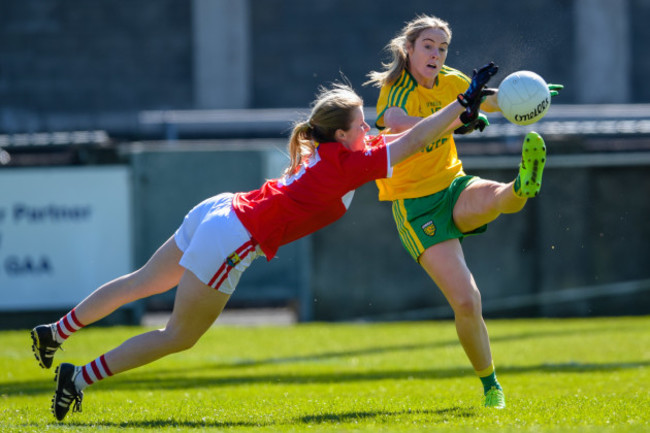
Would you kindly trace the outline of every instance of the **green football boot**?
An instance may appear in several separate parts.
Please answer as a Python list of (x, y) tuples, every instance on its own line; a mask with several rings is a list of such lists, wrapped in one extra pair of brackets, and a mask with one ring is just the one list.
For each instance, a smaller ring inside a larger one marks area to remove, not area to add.
[(485, 407), (493, 408), (498, 409), (504, 409), (506, 406), (505, 400), (505, 396), (502, 390), (495, 387), (492, 387), (485, 395)]
[(546, 147), (543, 139), (537, 132), (530, 132), (525, 137), (522, 148), (522, 159), (519, 168), (519, 172), (514, 184), (514, 191), (516, 195), (526, 198), (537, 196), (541, 188), (543, 171), (546, 160)]

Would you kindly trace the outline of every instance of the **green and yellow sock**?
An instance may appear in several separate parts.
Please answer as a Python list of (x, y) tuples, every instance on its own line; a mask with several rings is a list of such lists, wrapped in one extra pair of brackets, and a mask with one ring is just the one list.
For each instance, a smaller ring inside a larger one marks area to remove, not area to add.
[(477, 376), (479, 377), (483, 385), (484, 389), (484, 394), (488, 392), (492, 387), (496, 387), (497, 389), (502, 390), (502, 388), (497, 379), (495, 370), (494, 363), (490, 363), (492, 364), (484, 370), (476, 371)]

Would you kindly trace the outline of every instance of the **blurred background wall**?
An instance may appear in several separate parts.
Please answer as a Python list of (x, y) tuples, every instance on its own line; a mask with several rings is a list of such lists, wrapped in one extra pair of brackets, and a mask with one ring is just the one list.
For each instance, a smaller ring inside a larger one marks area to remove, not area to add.
[[(406, 22), (421, 13), (437, 15), (450, 23), (454, 35), (446, 64), (467, 72), (493, 59), (500, 67), (499, 78), (519, 69), (535, 70), (548, 81), (566, 85), (544, 122), (535, 126), (546, 136), (550, 154), (543, 194), (518, 215), (500, 217), (485, 235), (464, 241), (467, 260), (482, 291), (487, 316), (647, 314), (650, 247), (648, 227), (650, 84), (647, 80), (650, 6), (647, 0), (420, 1), (346, 0), (136, 0), (128, 2), (51, 0), (0, 0), (0, 167), (0, 174), (28, 167), (119, 165), (127, 167), (131, 177), (132, 224), (112, 230), (129, 230), (133, 239), (132, 266), (140, 266), (171, 233), (190, 206), (213, 193), (251, 189), (280, 172), (285, 162), (283, 150), (291, 122), (303, 115), (319, 85), (347, 77), (365, 100), (371, 122), (378, 90), (362, 85), (369, 71), (379, 69), (387, 59), (384, 47)], [(231, 305), (291, 305), (304, 320), (395, 319), (449, 317), (451, 310), (421, 269), (401, 249), (387, 203), (377, 202), (374, 184), (359, 189), (353, 207), (344, 219), (295, 245), (282, 248), (280, 258), (269, 264), (257, 263), (245, 275)], [(495, 117), (491, 133), (459, 139), (460, 154), (469, 173), (505, 181), (516, 175), (518, 144), (527, 129), (508, 125)], [(136, 311), (169, 308), (170, 294), (142, 303)], [(10, 256), (0, 217), (0, 261)], [(0, 190), (20, 191), (20, 185), (6, 183), (0, 175)], [(13, 204), (0, 202), (0, 215), (9, 213)], [(12, 291), (11, 279), (4, 280), (0, 292)], [(94, 288), (79, 287), (82, 294)]]
[[(2, 127), (5, 131), (47, 128), (38, 122), (38, 115), (72, 113), (89, 116), (110, 112), (123, 112), (150, 109), (303, 107), (310, 103), (317, 86), (346, 74), (371, 106), (377, 96), (374, 89), (361, 86), (370, 70), (377, 69), (386, 57), (382, 47), (417, 13), (436, 14), (449, 22), (454, 33), (447, 63), (466, 72), (492, 59), (500, 65), (502, 76), (519, 69), (535, 70), (551, 82), (564, 82), (563, 103), (640, 103), (650, 99), (650, 85), (645, 78), (650, 62), (646, 54), (649, 35), (650, 3), (645, 0), (535, 0), (524, 2), (491, 0), (455, 2), (408, 0), (397, 3), (379, 0), (327, 0), (316, 2), (297, 0), (137, 0), (119, 3), (102, 0), (87, 2), (64, 1), (4, 0), (0, 1), (0, 100), (2, 104)], [(20, 123), (30, 118), (35, 123)]]

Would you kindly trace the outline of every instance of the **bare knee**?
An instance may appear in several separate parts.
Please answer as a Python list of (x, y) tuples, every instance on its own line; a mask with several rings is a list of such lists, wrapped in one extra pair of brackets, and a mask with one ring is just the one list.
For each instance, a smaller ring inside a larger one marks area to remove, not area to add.
[(508, 185), (502, 183), (490, 182), (485, 187), (485, 192), (478, 204), (479, 206), (478, 212), (484, 214), (491, 215), (503, 213), (504, 208), (504, 201), (503, 197), (505, 197)]
[(482, 315), (482, 309), (480, 292), (475, 289), (458, 294), (452, 299), (450, 299), (450, 303), (454, 312), (456, 317), (476, 317)]
[(193, 347), (199, 339), (201, 335), (195, 335), (176, 328), (167, 327), (161, 331), (163, 334), (166, 346), (170, 353), (185, 351)]

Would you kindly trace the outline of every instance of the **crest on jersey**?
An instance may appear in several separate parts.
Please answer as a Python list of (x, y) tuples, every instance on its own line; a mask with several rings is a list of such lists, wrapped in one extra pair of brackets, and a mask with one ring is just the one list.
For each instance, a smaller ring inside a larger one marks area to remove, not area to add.
[(233, 253), (227, 257), (226, 262), (230, 267), (234, 267), (241, 262), (241, 259), (239, 255), (235, 252)]
[(423, 231), (427, 236), (431, 237), (435, 235), (436, 231), (436, 227), (432, 220), (426, 223), (421, 227)]

